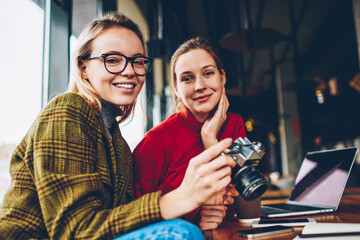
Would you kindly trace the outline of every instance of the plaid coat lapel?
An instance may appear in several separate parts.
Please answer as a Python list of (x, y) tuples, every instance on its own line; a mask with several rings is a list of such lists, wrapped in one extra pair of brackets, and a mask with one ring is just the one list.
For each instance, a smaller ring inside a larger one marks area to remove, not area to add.
[(113, 162), (114, 169), (117, 175), (115, 179), (114, 185), (116, 190), (115, 191), (115, 198), (114, 200), (116, 205), (121, 203), (128, 202), (134, 199), (133, 178), (133, 160), (132, 153), (128, 145), (122, 136), (118, 125), (116, 123), (111, 127), (111, 132), (113, 136), (112, 146), (112, 154), (111, 158)]

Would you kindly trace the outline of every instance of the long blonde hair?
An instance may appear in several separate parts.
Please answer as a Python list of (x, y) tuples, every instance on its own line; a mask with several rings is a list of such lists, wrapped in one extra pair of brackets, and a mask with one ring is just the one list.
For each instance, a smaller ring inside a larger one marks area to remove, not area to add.
[[(77, 93), (83, 97), (95, 111), (100, 112), (101, 108), (101, 99), (99, 95), (92, 86), (88, 80), (83, 78), (81, 68), (83, 63), (82, 57), (91, 54), (93, 41), (105, 30), (109, 28), (118, 26), (127, 28), (132, 31), (138, 36), (141, 41), (144, 48), (144, 52), (146, 52), (143, 36), (138, 26), (130, 19), (126, 16), (116, 12), (111, 12), (104, 15), (104, 16), (89, 23), (79, 36), (78, 47), (74, 54), (73, 59), (73, 72), (74, 80), (73, 84), (70, 88), (71, 92)], [(133, 112), (136, 103), (136, 99), (132, 104), (120, 107), (123, 113), (120, 119), (119, 123), (123, 121), (129, 117)]]
[(180, 56), (192, 50), (199, 49), (201, 49), (207, 51), (211, 56), (214, 60), (217, 67), (219, 71), (223, 70), (223, 65), (221, 61), (216, 52), (216, 49), (211, 44), (209, 40), (201, 37), (196, 37), (186, 41), (177, 48), (177, 49), (172, 56), (170, 63), (170, 70), (171, 82), (172, 94), (174, 101), (176, 105), (176, 111), (181, 111), (184, 107), (184, 105), (181, 99), (182, 98), (177, 97), (175, 93), (175, 90), (177, 87), (175, 68), (177, 62)]

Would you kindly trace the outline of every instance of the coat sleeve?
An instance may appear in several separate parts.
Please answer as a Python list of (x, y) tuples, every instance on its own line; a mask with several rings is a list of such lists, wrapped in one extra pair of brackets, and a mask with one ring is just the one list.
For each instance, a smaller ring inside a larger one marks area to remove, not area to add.
[(136, 196), (139, 197), (147, 193), (150, 193), (158, 190), (162, 175), (166, 167), (165, 163), (166, 161), (165, 150), (166, 146), (164, 140), (158, 135), (150, 131), (144, 137), (134, 150), (134, 177)]
[(40, 117), (34, 136), (34, 179), (45, 224), (51, 239), (111, 239), (154, 222), (162, 220), (159, 207), (160, 192), (148, 194), (132, 202), (113, 208), (105, 208), (104, 204), (111, 196), (101, 178), (101, 174), (96, 171), (98, 145), (101, 136), (98, 132), (96, 119), (88, 108), (86, 102), (82, 104), (62, 104), (60, 99), (52, 104)]

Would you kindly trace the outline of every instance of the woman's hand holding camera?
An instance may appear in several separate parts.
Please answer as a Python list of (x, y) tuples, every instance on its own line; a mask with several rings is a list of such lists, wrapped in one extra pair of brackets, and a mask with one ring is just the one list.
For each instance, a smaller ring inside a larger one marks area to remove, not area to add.
[(229, 205), (233, 203), (234, 201), (234, 197), (238, 196), (239, 194), (239, 193), (236, 189), (234, 184), (230, 184), (225, 188), (218, 194), (205, 203), (205, 205)]
[(207, 202), (212, 198), (218, 194), (222, 194), (223, 196), (224, 191), (231, 181), (231, 168), (235, 166), (235, 162), (231, 157), (219, 154), (231, 145), (233, 139), (225, 139), (206, 150), (191, 160), (187, 169), (183, 180), (180, 186), (173, 191), (166, 194), (160, 198), (160, 208), (163, 218), (167, 219), (179, 217), (199, 207)]

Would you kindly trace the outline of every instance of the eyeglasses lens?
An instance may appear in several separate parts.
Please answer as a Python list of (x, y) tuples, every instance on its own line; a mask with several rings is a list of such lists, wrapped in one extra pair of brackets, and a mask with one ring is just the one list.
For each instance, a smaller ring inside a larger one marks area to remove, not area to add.
[[(126, 66), (127, 60), (124, 56), (118, 55), (108, 55), (105, 60), (105, 65), (108, 71), (112, 73), (118, 73), (122, 72), (125, 68)], [(136, 57), (132, 59), (132, 66), (136, 74), (140, 75), (144, 75), (149, 72), (151, 63), (150, 60), (144, 57)]]

